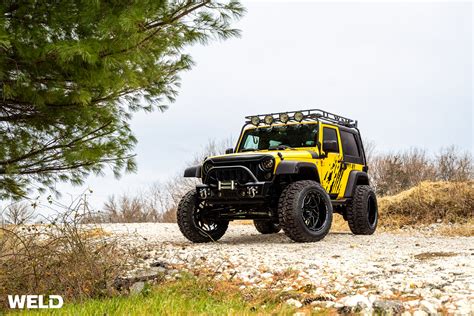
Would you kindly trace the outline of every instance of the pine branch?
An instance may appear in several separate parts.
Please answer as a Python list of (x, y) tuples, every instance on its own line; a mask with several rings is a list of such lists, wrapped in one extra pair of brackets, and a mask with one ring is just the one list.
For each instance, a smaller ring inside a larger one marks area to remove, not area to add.
[(30, 152), (22, 156), (15, 158), (10, 159), (8, 160), (0, 161), (0, 165), (7, 165), (15, 163), (22, 160), (28, 159), (43, 152), (58, 149), (71, 147), (74, 144), (103, 129), (110, 125), (113, 122), (109, 122), (92, 131), (72, 140), (68, 143), (63, 145), (45, 146), (39, 149), (30, 151)]

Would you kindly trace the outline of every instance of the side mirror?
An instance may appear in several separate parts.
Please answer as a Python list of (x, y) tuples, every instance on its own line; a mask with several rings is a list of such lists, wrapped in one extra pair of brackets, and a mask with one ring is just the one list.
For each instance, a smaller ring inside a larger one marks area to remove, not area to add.
[(327, 140), (323, 141), (323, 150), (326, 154), (330, 152), (337, 153), (339, 152), (338, 144), (337, 141), (333, 140)]
[(225, 150), (225, 154), (230, 154), (234, 153), (234, 149), (233, 148), (229, 148)]

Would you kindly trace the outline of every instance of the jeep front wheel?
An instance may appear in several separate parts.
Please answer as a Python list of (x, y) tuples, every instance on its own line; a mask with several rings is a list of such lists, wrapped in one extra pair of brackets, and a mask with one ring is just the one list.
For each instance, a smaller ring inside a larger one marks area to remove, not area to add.
[(358, 185), (354, 191), (353, 199), (346, 209), (346, 215), (349, 226), (353, 234), (360, 235), (370, 235), (374, 233), (376, 229), (378, 221), (378, 209), (376, 195), (372, 188), (368, 185)]
[(278, 233), (281, 229), (279, 225), (271, 221), (261, 220), (254, 220), (254, 225), (258, 232), (262, 234), (269, 234)]
[(201, 243), (215, 241), (219, 240), (225, 233), (228, 227), (228, 221), (218, 221), (205, 215), (205, 202), (198, 202), (196, 190), (190, 190), (181, 200), (178, 205), (177, 214), (177, 222), (180, 230), (187, 239), (195, 243)]
[(332, 223), (333, 209), (329, 196), (318, 182), (307, 180), (293, 182), (285, 188), (280, 196), (278, 210), (280, 225), (288, 237), (297, 242), (314, 242), (323, 239), (329, 231)]

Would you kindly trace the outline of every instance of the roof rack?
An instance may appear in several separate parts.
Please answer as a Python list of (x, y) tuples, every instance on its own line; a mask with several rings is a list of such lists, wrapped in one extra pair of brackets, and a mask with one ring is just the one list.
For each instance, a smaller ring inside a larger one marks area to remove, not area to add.
[(322, 110), (318, 109), (311, 109), (309, 110), (304, 110), (263, 114), (247, 116), (245, 117), (247, 120), (247, 124), (252, 124), (259, 127), (260, 123), (270, 125), (276, 122), (285, 123), (291, 122), (314, 121), (325, 121), (333, 123), (352, 128), (357, 128), (357, 120), (350, 119), (339, 115)]

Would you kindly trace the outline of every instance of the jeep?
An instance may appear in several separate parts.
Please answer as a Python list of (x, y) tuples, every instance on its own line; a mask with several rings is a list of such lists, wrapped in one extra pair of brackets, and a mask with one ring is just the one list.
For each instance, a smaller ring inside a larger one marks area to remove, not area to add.
[(202, 164), (187, 168), (183, 177), (201, 178), (200, 182), (180, 200), (177, 211), (177, 222), (182, 233), (189, 240), (195, 243), (217, 241), (225, 234), (230, 221), (243, 219), (252, 220), (258, 232), (265, 234), (277, 233), (282, 229), (287, 236), (297, 242), (312, 242), (322, 240), (328, 233), (332, 224), (333, 212), (341, 214), (348, 224), (352, 233), (359, 235), (371, 235), (376, 230), (378, 219), (377, 199), (374, 191), (369, 184), (368, 167), (357, 121), (318, 109), (248, 116), (235, 148), (226, 149), (225, 155), (207, 157)]

